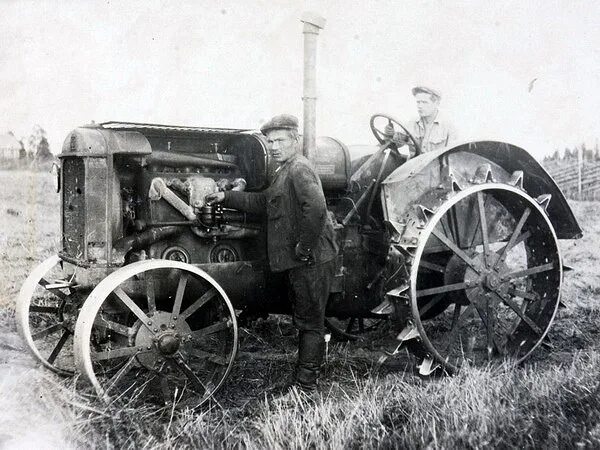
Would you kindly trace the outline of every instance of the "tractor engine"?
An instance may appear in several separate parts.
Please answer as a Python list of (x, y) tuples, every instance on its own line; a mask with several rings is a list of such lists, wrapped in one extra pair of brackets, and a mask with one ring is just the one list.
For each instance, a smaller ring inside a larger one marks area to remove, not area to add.
[[(61, 154), (62, 168), (60, 184), (62, 195), (62, 259), (88, 269), (79, 276), (79, 284), (92, 286), (118, 267), (140, 260), (151, 259), (171, 260), (200, 266), (222, 284), (237, 304), (263, 298), (266, 284), (273, 284), (273, 292), (279, 291), (279, 284), (265, 283), (266, 247), (263, 218), (224, 208), (219, 205), (206, 205), (204, 199), (207, 194), (220, 190), (244, 190), (256, 192), (267, 188), (276, 167), (268, 158), (265, 139), (261, 134), (244, 130), (196, 128), (110, 122), (77, 128), (67, 137)], [(347, 148), (337, 140), (323, 137), (317, 140), (319, 151), (312, 159), (327, 195), (334, 197), (346, 190), (350, 171), (350, 162)]]
[(238, 130), (172, 127), (116, 123), (79, 127), (67, 137), (61, 154), (62, 168), (60, 184), (62, 195), (62, 258), (79, 266), (93, 268), (98, 277), (103, 277), (114, 268), (138, 260), (159, 258), (194, 264), (235, 263), (264, 259), (264, 236), (260, 233), (261, 219), (205, 205), (203, 196), (218, 189), (261, 190), (268, 185), (270, 169), (268, 165), (264, 141), (260, 135)]

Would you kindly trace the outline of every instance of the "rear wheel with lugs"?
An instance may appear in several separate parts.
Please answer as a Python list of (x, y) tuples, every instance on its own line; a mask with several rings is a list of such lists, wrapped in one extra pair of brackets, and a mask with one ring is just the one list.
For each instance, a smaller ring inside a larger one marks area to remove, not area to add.
[(554, 230), (543, 207), (534, 199), (517, 187), (499, 183), (487, 183), (470, 187), (455, 194), (427, 217), (416, 248), (410, 274), (409, 299), (414, 322), (418, 336), (420, 351), (431, 370), (438, 366), (451, 373), (465, 364), (482, 365), (494, 361), (522, 362), (542, 342), (553, 320), (559, 304), (562, 275), (561, 257)]

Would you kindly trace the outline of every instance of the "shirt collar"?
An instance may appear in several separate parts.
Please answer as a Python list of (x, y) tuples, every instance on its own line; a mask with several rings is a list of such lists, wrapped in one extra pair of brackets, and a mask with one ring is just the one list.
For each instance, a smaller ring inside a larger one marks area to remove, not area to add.
[[(443, 121), (443, 113), (439, 109), (437, 113), (432, 123), (436, 123), (439, 124), (442, 119)], [(418, 122), (421, 126), (424, 126), (425, 124), (422, 118), (420, 116)]]
[(299, 153), (297, 152), (290, 156), (290, 158), (276, 168), (275, 171), (277, 173), (282, 169), (290, 164), (299, 156)]

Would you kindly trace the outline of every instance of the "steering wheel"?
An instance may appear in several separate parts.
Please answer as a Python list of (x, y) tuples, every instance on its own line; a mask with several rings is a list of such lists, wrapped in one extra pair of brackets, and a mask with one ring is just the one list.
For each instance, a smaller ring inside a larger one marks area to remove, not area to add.
[(415, 156), (422, 154), (421, 148), (418, 142), (409, 130), (401, 123), (396, 119), (386, 114), (377, 113), (371, 116), (370, 123), (370, 127), (375, 137), (379, 142), (379, 143), (388, 147), (395, 143), (390, 136), (388, 136), (382, 131), (375, 127), (375, 119), (379, 118), (379, 117), (387, 119), (389, 124), (396, 124), (400, 127), (413, 143), (415, 151)]

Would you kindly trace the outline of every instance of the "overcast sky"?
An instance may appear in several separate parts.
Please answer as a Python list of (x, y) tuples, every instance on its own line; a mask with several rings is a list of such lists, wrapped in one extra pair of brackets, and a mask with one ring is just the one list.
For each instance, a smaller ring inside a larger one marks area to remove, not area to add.
[(442, 108), (454, 121), (462, 137), (497, 138), (524, 146), (537, 157), (584, 141), (592, 147), (600, 136), (600, 1), (366, 1), (294, 1), (290, 0), (200, 1), (22, 1), (0, 0), (0, 131), (13, 130), (18, 137), (27, 136), (36, 122), (47, 131), (52, 152), (58, 153), (67, 132), (81, 124), (114, 120), (185, 125), (256, 128), (272, 115), (283, 112), (302, 115), (302, 11), (311, 10), (325, 16), (327, 23), (318, 40), (318, 135), (331, 135), (350, 145), (375, 143), (367, 124), (372, 113), (386, 112), (404, 121), (417, 113), (409, 88), (420, 83), (436, 87), (443, 92)]

